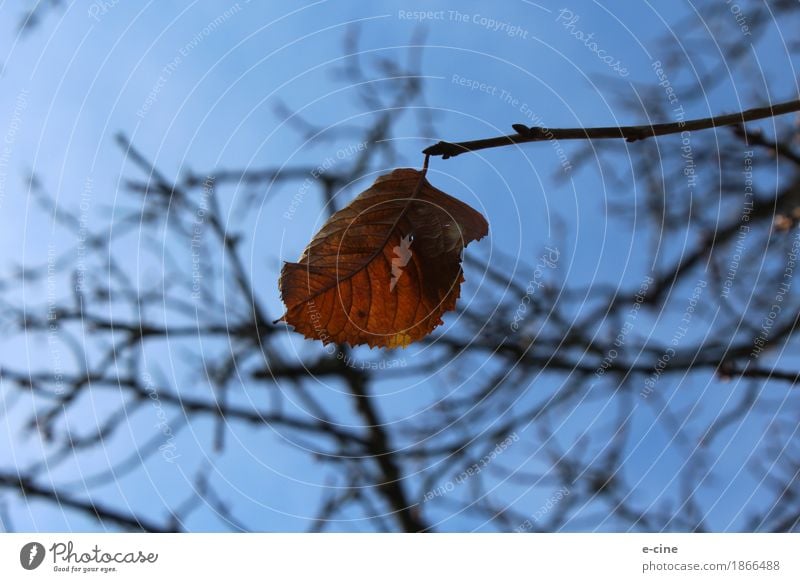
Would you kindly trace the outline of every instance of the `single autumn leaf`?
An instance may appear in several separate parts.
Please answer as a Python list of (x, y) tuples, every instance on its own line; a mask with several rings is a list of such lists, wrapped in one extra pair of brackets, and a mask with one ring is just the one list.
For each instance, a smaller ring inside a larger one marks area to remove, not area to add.
[(371, 347), (403, 347), (426, 336), (442, 322), (442, 314), (455, 308), (463, 278), (461, 262), (463, 248), (470, 242), (488, 235), (488, 224), (482, 215), (464, 203), (435, 188), (427, 181), (424, 170), (402, 168), (378, 177), (372, 186), (331, 217), (313, 238), (297, 263), (284, 263), (279, 283), (281, 294), (287, 310), (282, 319), (307, 338), (353, 345), (367, 344)]

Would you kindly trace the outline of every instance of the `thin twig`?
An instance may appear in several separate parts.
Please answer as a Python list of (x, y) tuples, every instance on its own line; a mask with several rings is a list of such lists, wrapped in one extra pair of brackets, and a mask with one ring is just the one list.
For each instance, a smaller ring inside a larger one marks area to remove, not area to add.
[(441, 156), (445, 159), (467, 152), (473, 152), (478, 150), (538, 141), (580, 139), (606, 139), (623, 138), (630, 142), (658, 136), (744, 123), (794, 112), (800, 110), (800, 99), (787, 102), (725, 115), (694, 120), (648, 125), (584, 128), (552, 129), (536, 126), (530, 127), (520, 124), (513, 125), (517, 134), (454, 143), (441, 141), (423, 150), (423, 154), (430, 156)]

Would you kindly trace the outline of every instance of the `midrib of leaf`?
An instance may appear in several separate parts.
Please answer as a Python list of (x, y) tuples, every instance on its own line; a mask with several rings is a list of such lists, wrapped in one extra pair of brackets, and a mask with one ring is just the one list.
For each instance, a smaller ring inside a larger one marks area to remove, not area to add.
[[(351, 270), (349, 274), (340, 279), (338, 276), (338, 266), (337, 269), (337, 275), (334, 282), (324, 287), (320, 290), (306, 298), (303, 303), (306, 303), (317, 298), (343, 282), (351, 279), (357, 274), (367, 269), (372, 262), (383, 252), (389, 240), (400, 222), (405, 216), (411, 203), (414, 201), (421, 191), (422, 187), (427, 171), (427, 156), (426, 161), (415, 188), (411, 195), (408, 198), (403, 208), (388, 230), (381, 244), (377, 246), (376, 250), (369, 256), (356, 268)], [(306, 267), (308, 272), (310, 264)]]

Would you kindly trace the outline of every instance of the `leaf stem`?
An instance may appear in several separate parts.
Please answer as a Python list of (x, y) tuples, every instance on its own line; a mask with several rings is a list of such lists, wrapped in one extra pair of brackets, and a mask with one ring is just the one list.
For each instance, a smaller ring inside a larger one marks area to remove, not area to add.
[(425, 149), (422, 153), (428, 156), (441, 156), (445, 159), (465, 153), (485, 149), (540, 141), (578, 139), (606, 139), (621, 138), (630, 142), (658, 136), (730, 125), (737, 125), (752, 121), (800, 111), (800, 100), (786, 102), (724, 115), (693, 120), (648, 125), (583, 128), (553, 129), (536, 126), (530, 127), (520, 124), (514, 124), (515, 134), (461, 142), (451, 142), (441, 141)]

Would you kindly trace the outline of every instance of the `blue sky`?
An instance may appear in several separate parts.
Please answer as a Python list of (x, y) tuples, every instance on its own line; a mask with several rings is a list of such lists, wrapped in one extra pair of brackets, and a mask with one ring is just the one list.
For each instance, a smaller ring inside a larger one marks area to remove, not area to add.
[[(692, 10), (688, 4), (624, 3), (624, 9), (582, 0), (552, 7), (532, 2), (249, 2), (144, 3), (75, 3), (52, 11), (30, 35), (16, 34), (21, 2), (1, 3), (0, 129), (16, 127), (0, 203), (0, 269), (45, 263), (48, 246), (65, 247), (76, 243), (37, 209), (25, 189), (24, 176), (32, 169), (62, 205), (75, 209), (91, 178), (91, 225), (101, 227), (105, 210), (118, 206), (120, 179), (139, 176), (113, 140), (122, 131), (170, 177), (189, 169), (197, 172), (296, 163), (317, 164), (351, 142), (307, 144), (273, 112), (280, 102), (321, 124), (368, 123), (375, 113), (361, 110), (352, 89), (332, 75), (342, 63), (342, 41), (349, 27), (357, 23), (364, 57), (404, 58), (419, 21), (414, 12), (427, 12), (423, 68), (428, 106), (437, 111), (438, 138), (453, 141), (510, 133), (512, 122), (558, 127), (641, 123), (618, 99), (659, 83), (651, 65), (669, 48), (662, 41), (670, 26)], [(486, 214), (491, 236), (468, 250), (486, 256), (496, 250), (532, 264), (543, 246), (557, 241), (564, 257), (557, 270), (558, 279), (576, 285), (588, 282), (636, 285), (648, 271), (638, 251), (651, 241), (651, 233), (609, 215), (608, 200), (640, 196), (634, 184), (624, 192), (615, 191), (599, 167), (566, 171), (550, 143), (516, 149), (503, 148), (431, 162), (430, 181)], [(181, 499), (193, 468), (207, 458), (215, 465), (216, 481), (242, 516), (268, 530), (303, 530), (328, 476), (282, 435), (232, 425), (228, 453), (215, 457), (209, 450), (210, 424), (200, 421), (181, 434), (182, 463), (167, 467), (157, 458), (143, 475), (103, 487), (101, 498), (147, 508)], [(272, 317), (282, 312), (276, 281), (280, 260), (295, 260), (325, 217), (316, 197), (304, 197), (291, 221), (283, 216), (298, 188), (267, 191), (259, 213), (230, 226), (247, 232), (248, 265)], [(635, 419), (641, 447), (630, 462), (650, 467), (653, 449), (664, 453), (641, 487), (654, 489), (684, 461), (670, 451), (670, 435), (649, 432), (652, 410)], [(152, 410), (133, 413), (129, 425), (105, 450), (59, 469), (59, 476), (81, 476), (104, 468), (111, 457), (141, 444), (152, 422)], [(741, 82), (751, 71), (733, 71), (731, 82), (702, 101), (685, 102), (688, 118), (756, 105), (767, 91)], [(31, 508), (14, 507), (14, 523), (20, 529), (85, 529), (97, 526), (88, 520), (35, 503)], [(382, 384), (386, 406), (399, 422), (427, 400), (416, 380), (400, 379)], [(411, 122), (399, 124), (398, 147), (405, 165), (420, 166), (420, 151), (431, 142)], [(11, 420), (9, 431), (0, 438), (1, 464), (7, 466), (6, 454), (36, 456), (37, 443), (21, 443)], [(759, 62), (770, 72), (791, 65), (774, 39), (759, 47)], [(565, 444), (602, 410), (602, 402), (567, 419), (562, 433)], [(5, 358), (46, 359), (40, 344), (3, 341)], [(122, 242), (141, 278), (160, 266), (141, 256), (137, 241)], [(575, 35), (593, 33), (598, 46), (627, 73), (619, 74)], [(195, 529), (218, 529), (215, 516), (203, 511), (188, 525)], [(446, 530), (475, 526), (458, 516), (441, 515)], [(302, 353), (318, 353), (320, 347), (290, 337), (286, 343)], [(89, 395), (86, 406), (109, 407), (114, 397)], [(508, 455), (516, 464), (541, 462), (518, 450)], [(153, 358), (167, 358), (166, 368), (179, 356), (167, 347)], [(339, 405), (343, 422), (357, 422), (347, 406)], [(727, 501), (749, 497), (753, 487), (744, 486)], [(565, 157), (571, 161), (578, 146), (564, 142)], [(358, 183), (340, 195), (345, 202), (358, 193)], [(625, 155), (619, 157), (619, 172), (629, 177)], [(337, 387), (321, 385), (335, 404)], [(577, 18), (569, 29), (564, 9)], [(675, 82), (692, 81), (676, 73)], [(736, 459), (718, 461), (736, 467)]]

